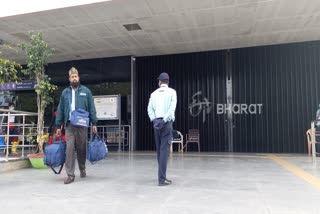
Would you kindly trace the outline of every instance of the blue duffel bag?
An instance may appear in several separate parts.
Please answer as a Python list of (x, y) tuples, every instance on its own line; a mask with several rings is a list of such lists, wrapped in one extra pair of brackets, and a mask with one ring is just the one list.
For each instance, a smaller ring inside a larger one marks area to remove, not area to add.
[[(58, 141), (55, 140), (52, 144), (45, 147), (44, 158), (44, 164), (48, 166), (53, 170), (55, 174), (60, 174), (62, 170), (63, 166), (65, 162), (66, 150), (66, 142), (60, 141), (62, 140)], [(56, 172), (55, 167), (59, 167), (60, 165), (60, 169), (57, 171)]]
[(104, 159), (107, 155), (108, 153), (108, 149), (105, 143), (100, 137), (98, 134), (94, 133), (90, 142), (89, 142), (87, 154), (87, 159), (93, 164), (100, 160)]
[(82, 109), (78, 109), (71, 112), (70, 122), (73, 126), (84, 127), (89, 127), (89, 112), (86, 111)]

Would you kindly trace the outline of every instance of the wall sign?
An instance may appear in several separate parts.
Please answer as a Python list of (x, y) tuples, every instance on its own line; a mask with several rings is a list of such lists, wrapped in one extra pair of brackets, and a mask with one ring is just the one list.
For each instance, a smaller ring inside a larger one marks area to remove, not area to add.
[(97, 119), (100, 120), (115, 120), (119, 119), (118, 111), (119, 112), (120, 112), (118, 108), (120, 107), (118, 105), (120, 97), (119, 95), (104, 95), (102, 96), (94, 96), (94, 101), (96, 109), (97, 115)]

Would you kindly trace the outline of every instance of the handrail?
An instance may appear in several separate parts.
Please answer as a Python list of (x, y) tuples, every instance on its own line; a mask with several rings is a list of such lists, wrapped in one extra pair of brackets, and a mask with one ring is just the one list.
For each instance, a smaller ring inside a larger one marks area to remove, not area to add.
[[(7, 117), (7, 121), (9, 121), (10, 116), (22, 116), (22, 123), (11, 123), (9, 122), (3, 123), (3, 119), (1, 122), (0, 127), (6, 127), (7, 131), (6, 136), (7, 136), (6, 149), (5, 161), (8, 162), (9, 158), (9, 148), (13, 149), (13, 146), (16, 148), (22, 148), (21, 157), (19, 158), (24, 159), (25, 155), (24, 157), (25, 152), (24, 148), (29, 147), (29, 148), (34, 147), (36, 146), (32, 145), (25, 145), (25, 138), (26, 134), (25, 129), (28, 128), (36, 128), (36, 124), (26, 124), (25, 121), (26, 117), (32, 117), (37, 116), (37, 113), (32, 112), (20, 111), (14, 110), (0, 109), (0, 116), (3, 117)], [(13, 137), (20, 137), (18, 136), (22, 136), (22, 145), (13, 145), (9, 145), (10, 138)], [(21, 133), (17, 134), (10, 134), (10, 130), (9, 130), (11, 125), (17, 127), (21, 128), (22, 134)]]
[[(19, 158), (24, 159), (25, 157), (25, 148), (31, 148), (37, 145), (25, 145), (26, 139), (24, 139), (28, 136), (32, 137), (37, 136), (37, 132), (33, 133), (34, 130), (36, 130), (37, 126), (35, 123), (26, 123), (26, 117), (33, 117), (37, 116), (37, 113), (21, 111), (12, 110), (0, 109), (0, 116), (7, 117), (7, 122), (10, 116), (18, 116), (22, 117), (22, 123), (13, 123), (5, 122), (7, 123), (0, 122), (0, 128), (6, 126), (7, 132), (2, 134), (7, 136), (6, 151), (5, 161), (9, 161), (9, 155), (8, 150), (14, 147), (17, 148), (21, 148), (21, 156), (15, 156), (15, 158)], [(118, 144), (119, 152), (121, 148), (125, 152), (125, 147), (128, 148), (128, 152), (133, 152), (133, 148), (131, 136), (131, 125), (120, 125), (120, 136), (116, 134), (116, 138), (123, 140), (124, 143)], [(22, 137), (21, 142), (22, 145), (9, 145), (9, 137)], [(97, 126), (98, 130), (103, 130), (107, 133), (107, 128), (118, 128), (118, 125), (106, 125), (102, 126)], [(20, 133), (16, 134), (10, 134), (9, 129), (10, 125), (20, 128)], [(30, 130), (31, 134), (27, 132)], [(45, 129), (48, 127), (44, 127)], [(117, 133), (119, 132), (114, 131)], [(112, 144), (115, 145), (117, 144)]]
[[(131, 126), (129, 125), (121, 125), (120, 128), (120, 137), (118, 132), (119, 126), (117, 125), (98, 125), (97, 128), (98, 133), (100, 133), (103, 135), (102, 137), (104, 140), (104, 134), (106, 133), (108, 137), (108, 129), (112, 129), (116, 130), (111, 132), (115, 135), (112, 135), (112, 138), (116, 138), (113, 140), (118, 140), (118, 142), (114, 141), (116, 142), (112, 143), (114, 145), (118, 144), (118, 151), (123, 151), (125, 150), (125, 146), (128, 146), (128, 151), (132, 153), (133, 149), (131, 137)], [(123, 141), (123, 143), (117, 143), (120, 142), (119, 139)], [(125, 142), (126, 140), (126, 144)]]

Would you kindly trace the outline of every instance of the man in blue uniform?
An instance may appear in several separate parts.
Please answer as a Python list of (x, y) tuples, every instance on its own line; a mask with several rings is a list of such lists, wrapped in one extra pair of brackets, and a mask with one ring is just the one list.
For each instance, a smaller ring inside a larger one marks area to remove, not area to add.
[(152, 93), (150, 97), (147, 110), (149, 117), (153, 124), (155, 141), (157, 153), (158, 167), (158, 178), (159, 186), (164, 186), (169, 185), (173, 182), (167, 179), (166, 174), (170, 145), (172, 140), (172, 125), (175, 119), (175, 111), (177, 102), (177, 98), (176, 91), (168, 86), (169, 84), (169, 75), (165, 72), (160, 74), (158, 78), (159, 82), (159, 88)]

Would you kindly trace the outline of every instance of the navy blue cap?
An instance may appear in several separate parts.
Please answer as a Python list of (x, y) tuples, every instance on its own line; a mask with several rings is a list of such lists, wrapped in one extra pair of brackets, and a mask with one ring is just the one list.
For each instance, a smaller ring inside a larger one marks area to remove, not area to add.
[(169, 77), (168, 73), (164, 72), (160, 74), (158, 78), (158, 80), (163, 81), (169, 81)]

